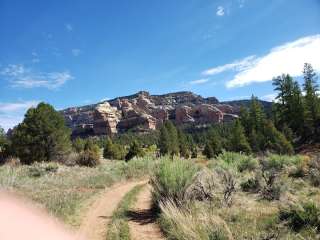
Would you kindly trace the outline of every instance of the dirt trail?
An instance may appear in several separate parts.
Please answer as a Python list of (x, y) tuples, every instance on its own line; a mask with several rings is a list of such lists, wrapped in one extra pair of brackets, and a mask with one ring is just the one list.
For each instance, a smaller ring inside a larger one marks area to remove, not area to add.
[(116, 184), (102, 193), (92, 205), (91, 205), (83, 219), (82, 223), (77, 234), (79, 239), (94, 240), (106, 240), (107, 226), (111, 218), (113, 212), (117, 207), (119, 203), (124, 196), (128, 192), (137, 185), (147, 183), (147, 181), (142, 181), (128, 182)]
[(128, 213), (130, 221), (129, 220), (130, 233), (133, 240), (163, 240), (165, 239), (162, 234), (159, 227), (155, 221), (155, 217), (151, 209), (151, 188), (149, 184), (142, 189), (137, 198), (137, 201), (135, 205), (132, 210)]

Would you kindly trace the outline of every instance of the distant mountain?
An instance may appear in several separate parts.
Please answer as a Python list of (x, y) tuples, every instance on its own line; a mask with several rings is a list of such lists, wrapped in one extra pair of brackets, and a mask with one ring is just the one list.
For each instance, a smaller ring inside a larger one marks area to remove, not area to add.
[[(233, 100), (231, 101), (227, 101), (221, 102), (221, 103), (229, 105), (235, 108), (234, 110), (239, 112), (241, 106), (249, 108), (248, 107), (250, 106), (251, 100)], [(272, 106), (272, 102), (270, 102), (262, 100), (258, 100), (259, 102), (262, 106), (267, 114), (267, 115), (271, 114)]]
[[(178, 92), (159, 95), (151, 95), (145, 91), (141, 91), (133, 95), (120, 97), (90, 105), (77, 107), (72, 107), (61, 111), (66, 121), (66, 123), (72, 130), (74, 136), (83, 135), (110, 135), (129, 131), (145, 132), (157, 129), (167, 119), (174, 121), (177, 125), (186, 124), (200, 125), (232, 121), (234, 119), (238, 117), (240, 106), (249, 106), (249, 100), (232, 101), (220, 103), (215, 97), (204, 98), (191, 92)], [(260, 102), (267, 108), (271, 107), (271, 103), (263, 101)]]

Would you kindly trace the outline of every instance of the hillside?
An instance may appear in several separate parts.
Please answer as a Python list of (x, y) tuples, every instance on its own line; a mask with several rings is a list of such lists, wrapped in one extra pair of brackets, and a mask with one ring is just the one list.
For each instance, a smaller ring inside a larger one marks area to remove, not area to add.
[[(90, 105), (77, 107), (72, 107), (61, 111), (66, 121), (67, 126), (71, 128), (74, 136), (81, 135), (108, 135), (130, 131), (144, 132), (157, 129), (166, 120), (172, 120), (178, 125), (191, 123), (195, 125), (228, 122), (238, 117), (240, 106), (243, 105), (248, 106), (248, 101), (219, 102), (217, 98), (213, 97), (206, 98), (191, 92), (178, 92), (159, 95), (151, 95), (145, 91), (141, 91), (133, 95), (120, 97)], [(271, 103), (267, 102), (262, 102), (265, 107), (270, 108)]]

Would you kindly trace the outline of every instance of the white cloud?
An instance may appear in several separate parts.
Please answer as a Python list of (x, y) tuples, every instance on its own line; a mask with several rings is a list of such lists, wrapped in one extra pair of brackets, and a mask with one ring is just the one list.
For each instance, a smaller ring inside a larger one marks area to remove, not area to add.
[(79, 49), (72, 49), (71, 51), (73, 56), (77, 57), (78, 56), (83, 52)]
[(296, 40), (276, 47), (270, 50), (266, 55), (259, 57), (255, 56), (251, 56), (220, 66), (206, 70), (201, 74), (206, 75), (214, 75), (228, 71), (232, 71), (236, 72), (232, 80), (228, 81), (225, 85), (229, 88), (240, 87), (254, 83), (270, 81), (272, 78), (282, 74), (283, 73), (287, 73), (294, 77), (301, 76), (302, 72), (303, 64), (307, 62), (312, 64), (312, 65), (315, 70), (320, 72), (320, 34), (316, 35), (304, 37)]
[(230, 70), (241, 71), (247, 69), (252, 65), (255, 58), (255, 56), (250, 56), (241, 60), (237, 60), (231, 63), (230, 63), (220, 66), (208, 69), (202, 72), (203, 75), (214, 75)]
[(219, 16), (224, 16), (225, 12), (225, 10), (223, 6), (218, 6), (217, 8), (216, 15)]
[(68, 32), (69, 32), (73, 31), (73, 26), (71, 24), (67, 23), (66, 25), (65, 23), (65, 27)]
[(35, 107), (39, 102), (40, 101), (31, 100), (33, 101), (28, 101), (10, 102), (8, 103), (0, 102), (0, 126), (4, 128), (6, 130), (13, 127), (19, 123), (23, 120), (23, 117), (27, 109), (31, 107)]
[(278, 94), (272, 93), (270, 94), (268, 94), (261, 97), (259, 98), (262, 100), (271, 102), (274, 101), (277, 95)]
[(58, 72), (36, 72), (29, 68), (24, 67), (24, 65), (18, 64), (12, 64), (0, 70), (0, 75), (4, 76), (10, 82), (12, 87), (26, 88), (30, 88), (43, 87), (50, 89), (54, 89), (58, 88), (64, 84), (69, 80), (73, 79), (73, 77), (68, 71)]
[(197, 85), (206, 83), (210, 80), (208, 78), (204, 78), (202, 79), (194, 80), (189, 82), (189, 84), (193, 85)]

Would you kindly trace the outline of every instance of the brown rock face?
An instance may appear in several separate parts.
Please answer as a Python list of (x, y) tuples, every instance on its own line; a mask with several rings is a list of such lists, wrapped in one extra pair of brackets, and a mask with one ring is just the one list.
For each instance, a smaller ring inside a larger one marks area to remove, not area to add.
[(94, 134), (99, 135), (111, 135), (117, 133), (117, 125), (119, 120), (117, 116), (117, 111), (115, 108), (111, 107), (109, 103), (105, 102), (106, 103), (99, 104), (94, 110), (94, 115), (93, 113), (94, 119), (93, 128)]
[(234, 114), (233, 108), (230, 105), (220, 104), (216, 98), (212, 97), (208, 98), (204, 98), (191, 92), (181, 92), (162, 95), (151, 95), (147, 92), (143, 91), (130, 96), (121, 97), (97, 104), (88, 106), (71, 108), (61, 111), (66, 120), (66, 124), (72, 129), (74, 135), (86, 132), (87, 134), (100, 135), (111, 135), (120, 132), (124, 132), (130, 129), (140, 132), (151, 131), (160, 127), (164, 121), (169, 119), (176, 122), (178, 125), (191, 123), (196, 124), (203, 124), (218, 123), (232, 120), (238, 116)]

